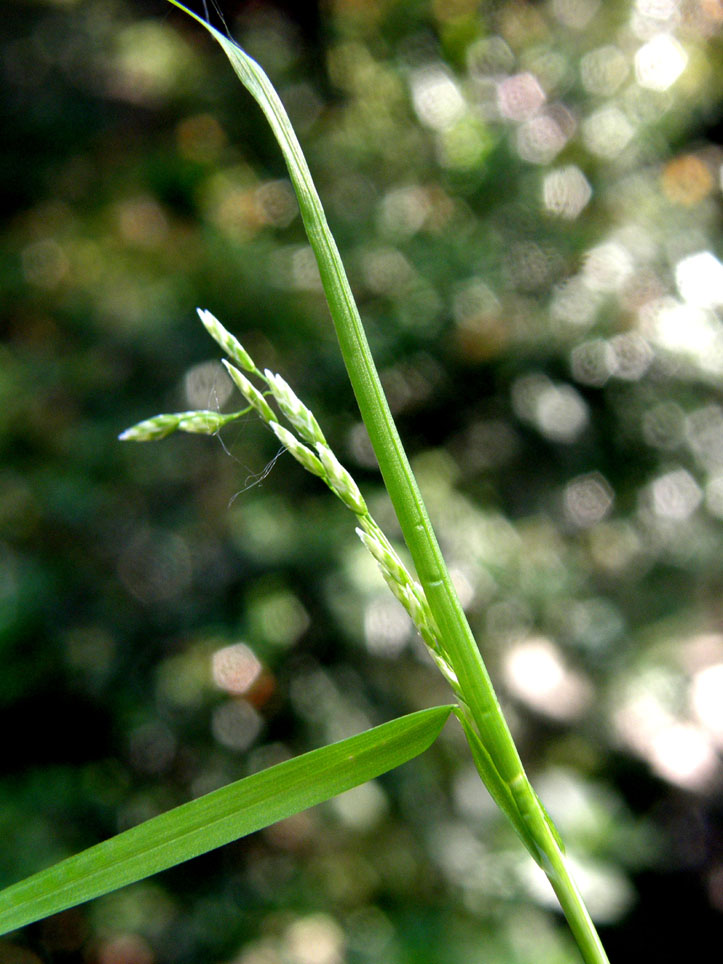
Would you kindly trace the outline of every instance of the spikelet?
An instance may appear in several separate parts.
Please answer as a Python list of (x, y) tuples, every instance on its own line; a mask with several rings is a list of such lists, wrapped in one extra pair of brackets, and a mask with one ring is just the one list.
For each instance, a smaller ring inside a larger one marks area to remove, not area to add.
[(120, 441), (151, 441), (164, 438), (178, 429), (180, 416), (171, 414), (163, 414), (142, 421), (120, 433), (118, 437)]
[(277, 422), (272, 421), (268, 424), (278, 439), (298, 462), (311, 473), (325, 479), (326, 474), (323, 465), (311, 450), (298, 441), (294, 435)]
[(178, 425), (178, 429), (189, 433), (214, 435), (229, 421), (228, 416), (222, 414), (214, 411), (196, 411), (183, 414)]
[(368, 514), (367, 506), (356, 483), (350, 474), (341, 464), (328, 446), (318, 442), (316, 447), (319, 458), (325, 470), (325, 481), (332, 490), (349, 509), (357, 515), (363, 516)]
[(268, 404), (263, 396), (238, 368), (223, 359), (223, 363), (233, 382), (241, 393), (253, 407), (265, 422), (269, 423), (276, 420), (276, 416)]
[(118, 437), (120, 441), (152, 441), (162, 439), (177, 430), (195, 434), (214, 435), (228, 422), (245, 414), (247, 410), (235, 413), (225, 414), (208, 410), (199, 410), (179, 413), (158, 415), (140, 422), (122, 432)]
[(307, 407), (296, 395), (285, 380), (279, 375), (265, 369), (264, 374), (265, 379), (281, 411), (303, 440), (312, 445), (319, 443), (326, 444), (326, 440), (313, 413)]
[(251, 358), (236, 337), (229, 332), (211, 312), (205, 309), (198, 308), (197, 313), (204, 326), (209, 333), (229, 357), (234, 362), (250, 373), (256, 373), (257, 369)]

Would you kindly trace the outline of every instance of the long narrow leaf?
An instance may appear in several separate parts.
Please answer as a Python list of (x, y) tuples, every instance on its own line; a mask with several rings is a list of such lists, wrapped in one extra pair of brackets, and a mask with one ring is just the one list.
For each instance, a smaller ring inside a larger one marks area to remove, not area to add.
[(453, 707), (442, 706), (410, 714), (342, 741), (308, 753), (265, 770), (171, 810), (34, 875), (0, 892), (0, 930), (1, 934), (146, 877), (270, 825), (376, 777), (404, 763), (427, 749), (438, 735)]

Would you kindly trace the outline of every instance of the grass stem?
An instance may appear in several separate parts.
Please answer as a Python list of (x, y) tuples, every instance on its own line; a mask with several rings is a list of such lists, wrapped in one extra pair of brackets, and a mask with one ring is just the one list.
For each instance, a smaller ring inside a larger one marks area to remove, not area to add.
[[(348, 279), (302, 150), (279, 96), (259, 65), (236, 44), (176, 0), (168, 0), (202, 24), (222, 46), (238, 76), (263, 111), (282, 150), (299, 203), (302, 218), (317, 264), (347, 371), (387, 489), (439, 634), (444, 651), (455, 676), (462, 705), (460, 715), (480, 776), (550, 880), (587, 964), (606, 964), (607, 957), (567, 865), (558, 836), (527, 777), (477, 645), (453, 585), (420, 492), (391, 413), (376, 368)], [(322, 461), (327, 451), (316, 446)]]

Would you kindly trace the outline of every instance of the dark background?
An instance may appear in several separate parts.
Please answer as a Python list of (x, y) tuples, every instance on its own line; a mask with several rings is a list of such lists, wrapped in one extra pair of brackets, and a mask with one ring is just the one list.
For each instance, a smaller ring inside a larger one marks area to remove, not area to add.
[[(331, 0), (322, 4), (227, 3), (222, 11), (234, 35), (266, 68), (290, 110), (345, 261), (389, 396), (448, 559), (533, 780), (562, 830), (612, 960), (673, 961), (717, 944), (723, 900), (720, 751), (723, 746), (722, 566), (723, 446), (720, 214), (720, 7), (711, 0), (684, 3)], [(282, 373), (311, 407), (390, 536), (398, 536), (360, 425), (278, 149), (223, 56), (197, 24), (159, 2), (92, 1), (3, 4), (0, 277), (3, 307), (0, 359), (0, 717), (2, 740), (0, 883), (8, 884), (148, 817), (275, 761), (449, 697), (354, 534), (349, 513), (286, 455), (252, 416), (233, 424), (217, 439), (176, 435), (150, 446), (117, 442), (120, 430), (159, 411), (239, 406), (193, 309), (206, 306), (240, 337), (259, 365)], [(333, 964), (337, 962), (561, 964), (578, 960), (564, 925), (475, 775), (459, 733), (451, 726), (424, 757), (341, 800), (3, 940), (0, 961), (112, 964)], [(242, 642), (262, 669), (242, 695), (213, 680), (213, 654)]]

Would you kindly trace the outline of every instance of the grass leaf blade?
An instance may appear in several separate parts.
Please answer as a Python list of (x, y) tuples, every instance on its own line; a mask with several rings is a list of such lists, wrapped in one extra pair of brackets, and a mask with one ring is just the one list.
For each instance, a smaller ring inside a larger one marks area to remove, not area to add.
[(252, 775), (160, 815), (34, 875), (0, 892), (0, 934), (142, 879), (311, 807), (403, 764), (427, 749), (435, 740), (453, 707), (441, 706), (401, 717), (342, 741), (305, 754)]

